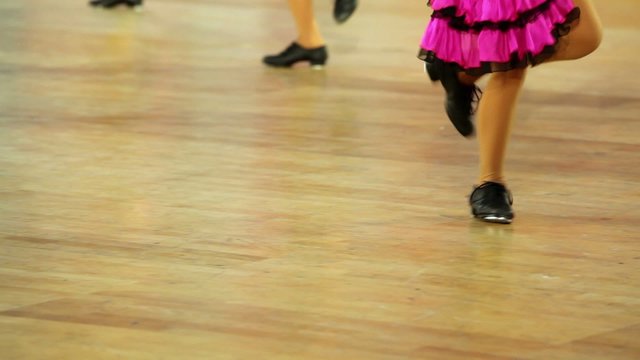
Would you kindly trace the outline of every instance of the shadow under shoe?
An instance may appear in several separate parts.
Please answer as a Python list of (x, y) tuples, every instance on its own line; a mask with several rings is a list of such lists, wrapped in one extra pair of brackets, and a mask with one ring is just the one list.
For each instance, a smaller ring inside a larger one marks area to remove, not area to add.
[(358, 5), (357, 0), (335, 0), (334, 4), (333, 15), (334, 18), (337, 23), (343, 23), (347, 21), (355, 11)]
[(474, 127), (471, 118), (474, 112), (472, 104), (480, 99), (480, 90), (474, 85), (467, 85), (462, 83), (458, 78), (458, 73), (452, 64), (445, 63), (440, 60), (433, 62), (427, 62), (425, 67), (430, 78), (433, 82), (440, 81), (446, 92), (445, 109), (448, 117), (458, 132), (465, 137), (471, 137), (474, 133)]
[(139, 7), (143, 5), (143, 0), (90, 0), (89, 5), (97, 7), (112, 8), (121, 5), (125, 5), (129, 7)]
[(266, 56), (262, 59), (264, 64), (274, 67), (292, 67), (295, 63), (303, 61), (308, 61), (312, 67), (320, 67), (324, 66), (328, 58), (328, 53), (325, 45), (320, 47), (310, 49), (304, 48), (295, 42), (292, 43), (292, 44), (279, 54)]
[(494, 182), (485, 182), (474, 189), (469, 198), (472, 214), (478, 219), (489, 222), (507, 224), (511, 223), (514, 217), (512, 209), (513, 199), (509, 190), (502, 184)]

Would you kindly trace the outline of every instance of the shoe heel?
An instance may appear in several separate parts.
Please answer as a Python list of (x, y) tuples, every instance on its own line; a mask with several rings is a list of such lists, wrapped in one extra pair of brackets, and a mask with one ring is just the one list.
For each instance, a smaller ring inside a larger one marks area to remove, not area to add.
[(425, 68), (428, 75), (432, 82), (436, 82), (440, 80), (440, 67), (438, 66), (434, 63), (425, 63)]
[(310, 63), (310, 67), (317, 70), (322, 69), (324, 68), (326, 61), (327, 60), (311, 60)]

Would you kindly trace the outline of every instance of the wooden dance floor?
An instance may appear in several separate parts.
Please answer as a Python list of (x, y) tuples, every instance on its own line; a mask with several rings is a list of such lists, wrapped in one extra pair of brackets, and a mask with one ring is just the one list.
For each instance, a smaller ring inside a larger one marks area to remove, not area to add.
[(471, 219), (466, 199), (477, 176), (477, 142), (459, 137), (444, 115), (442, 89), (429, 83), (415, 54), (429, 15), (424, 1), (363, 0), (352, 20), (337, 26), (331, 17), (331, 1), (316, 1), (317, 18), (329, 46), (330, 62), (322, 71), (300, 66), (290, 70), (269, 69), (260, 64), (263, 54), (279, 52), (293, 40), (295, 31), (284, 0), (149, 0), (143, 11), (93, 9), (83, 1), (1, 0), (0, 5), (0, 359), (39, 359), (282, 359), (301, 360), (460, 359), (640, 359), (640, 89), (637, 71), (640, 67), (640, 2), (633, 0), (596, 1), (605, 25), (605, 40), (595, 55), (579, 61), (544, 65), (531, 70), (518, 109), (506, 165), (507, 179), (515, 197), (516, 219), (512, 225), (491, 225)]

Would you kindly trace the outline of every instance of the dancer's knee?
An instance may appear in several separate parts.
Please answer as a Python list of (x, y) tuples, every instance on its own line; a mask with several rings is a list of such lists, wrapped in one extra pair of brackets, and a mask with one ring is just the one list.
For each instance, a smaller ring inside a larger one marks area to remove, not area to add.
[(601, 44), (603, 37), (603, 30), (601, 21), (591, 2), (587, 0), (581, 8), (583, 11), (581, 22), (578, 26), (577, 32), (582, 44), (581, 46), (584, 51), (583, 57), (595, 51)]
[(603, 37), (603, 33), (602, 28), (599, 24), (595, 26), (594, 27), (590, 36), (586, 42), (587, 42), (587, 47), (588, 51), (587, 55), (593, 52), (598, 49), (602, 42)]

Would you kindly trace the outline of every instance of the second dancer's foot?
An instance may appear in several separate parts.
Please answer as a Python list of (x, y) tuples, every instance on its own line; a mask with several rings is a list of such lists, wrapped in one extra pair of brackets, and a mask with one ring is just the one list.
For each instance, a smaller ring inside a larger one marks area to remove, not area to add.
[(263, 63), (273, 67), (290, 67), (299, 62), (308, 62), (313, 67), (320, 67), (324, 66), (328, 58), (328, 52), (326, 46), (322, 46), (313, 48), (307, 48), (303, 47), (294, 41), (292, 44), (280, 53), (275, 55), (268, 55), (263, 58)]
[(143, 5), (143, 0), (90, 0), (89, 5), (97, 7), (112, 8), (120, 5), (124, 5), (130, 7), (139, 7)]

